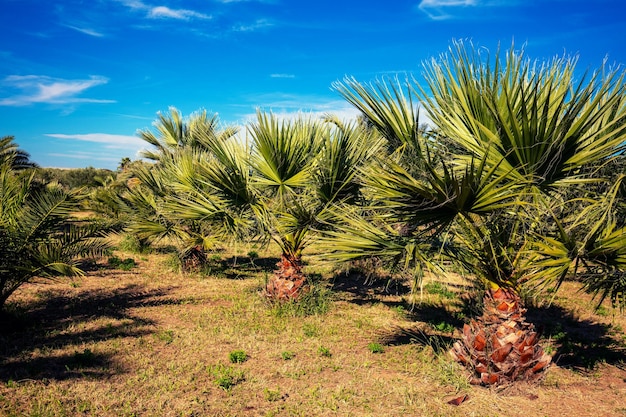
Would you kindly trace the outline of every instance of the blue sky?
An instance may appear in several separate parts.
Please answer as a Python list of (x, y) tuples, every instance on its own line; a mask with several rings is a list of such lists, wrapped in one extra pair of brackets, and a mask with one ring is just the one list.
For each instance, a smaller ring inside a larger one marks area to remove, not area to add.
[(355, 113), (331, 88), (332, 83), (349, 75), (364, 83), (385, 76), (412, 74), (419, 80), (422, 62), (446, 51), (453, 39), (470, 39), (476, 44), (494, 51), (498, 45), (525, 44), (528, 57), (544, 61), (560, 54), (578, 55), (580, 71), (598, 68), (606, 57), (611, 64), (626, 65), (626, 7), (621, 0), (401, 0), (371, 1), (316, 0), (0, 0), (0, 136), (10, 135), (41, 166), (116, 168), (122, 157), (136, 158), (144, 143), (135, 135), (138, 129), (149, 128), (159, 112), (175, 106), (186, 115), (201, 108), (217, 113), (225, 124), (245, 123), (258, 107), (283, 114), (300, 111), (335, 112), (347, 118)]

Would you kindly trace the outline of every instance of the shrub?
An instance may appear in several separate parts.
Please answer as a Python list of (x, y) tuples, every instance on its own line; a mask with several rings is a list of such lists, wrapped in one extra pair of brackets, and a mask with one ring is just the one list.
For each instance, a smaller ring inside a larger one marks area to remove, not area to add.
[(117, 246), (121, 251), (139, 254), (145, 254), (151, 252), (151, 248), (149, 244), (145, 241), (140, 239), (136, 236), (132, 234), (126, 233), (122, 238), (120, 242)]
[(272, 304), (272, 310), (275, 315), (279, 317), (304, 317), (314, 315), (322, 315), (327, 313), (331, 306), (333, 295), (332, 291), (328, 289), (325, 284), (319, 281), (311, 280), (309, 283), (309, 290), (301, 294), (298, 299), (285, 302), (276, 302)]

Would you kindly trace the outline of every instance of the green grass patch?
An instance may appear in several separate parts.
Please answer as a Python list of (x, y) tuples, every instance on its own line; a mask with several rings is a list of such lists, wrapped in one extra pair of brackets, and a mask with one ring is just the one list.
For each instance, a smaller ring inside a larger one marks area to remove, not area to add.
[(226, 366), (222, 364), (219, 364), (209, 367), (208, 372), (214, 377), (214, 381), (217, 386), (222, 389), (226, 391), (230, 391), (234, 386), (244, 381), (245, 379), (245, 374), (243, 370), (237, 369), (231, 366)]
[(272, 303), (271, 309), (274, 315), (278, 317), (303, 317), (315, 315), (324, 315), (330, 310), (333, 300), (333, 292), (328, 288), (324, 282), (316, 281), (310, 281), (308, 289), (296, 300), (292, 300), (285, 302)]
[(379, 343), (371, 342), (373, 343), (369, 343), (367, 347), (370, 352), (376, 354), (384, 353), (384, 347)]
[(432, 281), (425, 284), (423, 288), (426, 293), (430, 294), (439, 295), (444, 298), (449, 299), (455, 298), (456, 294), (452, 291), (447, 288), (443, 283)]
[(129, 271), (136, 267), (137, 265), (134, 259), (130, 258), (122, 259), (116, 256), (112, 256), (108, 258), (108, 265), (113, 268), (125, 271)]
[(232, 363), (241, 363), (245, 362), (248, 358), (248, 356), (245, 351), (241, 350), (234, 350), (229, 353), (229, 361)]

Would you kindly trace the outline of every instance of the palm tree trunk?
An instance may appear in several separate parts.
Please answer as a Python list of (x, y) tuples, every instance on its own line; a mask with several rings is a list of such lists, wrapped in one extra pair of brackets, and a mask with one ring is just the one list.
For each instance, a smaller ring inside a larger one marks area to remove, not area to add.
[(462, 339), (454, 343), (450, 353), (454, 359), (471, 371), (470, 383), (478, 385), (493, 386), (503, 385), (517, 380), (535, 381), (543, 376), (551, 361), (551, 357), (544, 353), (539, 343), (539, 336), (533, 324), (525, 321), (524, 315), (526, 311), (519, 295), (514, 290), (499, 288), (487, 291), (484, 300), (484, 310), (482, 316), (464, 325)]
[(306, 285), (306, 279), (302, 271), (302, 262), (301, 257), (283, 253), (280, 261), (276, 264), (279, 268), (268, 281), (265, 290), (265, 296), (274, 301), (284, 301), (297, 300), (305, 291)]

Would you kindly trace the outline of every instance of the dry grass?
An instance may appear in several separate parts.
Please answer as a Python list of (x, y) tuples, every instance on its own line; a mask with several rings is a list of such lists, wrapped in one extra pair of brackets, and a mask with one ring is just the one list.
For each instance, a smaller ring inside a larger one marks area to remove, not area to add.
[[(531, 317), (546, 328), (547, 342), (556, 351), (556, 363), (540, 386), (517, 386), (500, 393), (468, 385), (459, 368), (446, 357), (444, 346), (454, 335), (449, 330), (463, 321), (455, 291), (456, 280), (447, 286), (453, 294), (432, 289), (412, 310), (400, 285), (363, 287), (361, 278), (341, 276), (335, 278), (332, 307), (326, 314), (301, 317), (277, 314), (258, 294), (272, 261), (261, 258), (252, 265), (242, 252), (233, 268), (231, 259), (215, 266), (215, 276), (205, 277), (173, 273), (165, 266), (167, 255), (115, 253), (121, 258), (133, 257), (139, 265), (129, 273), (101, 268), (76, 281), (25, 285), (10, 301), (10, 314), (0, 330), (0, 415), (13, 416), (391, 416), (416, 415), (427, 416), (626, 415), (626, 372), (623, 368), (626, 320), (607, 306), (595, 313), (588, 298), (575, 293), (575, 284), (568, 283), (552, 306), (533, 310)], [(446, 401), (465, 393), (470, 398), (457, 408)], [(231, 362), (230, 352), (243, 350), (247, 357), (242, 363)], [(382, 343), (385, 352), (372, 353), (371, 343)]]

